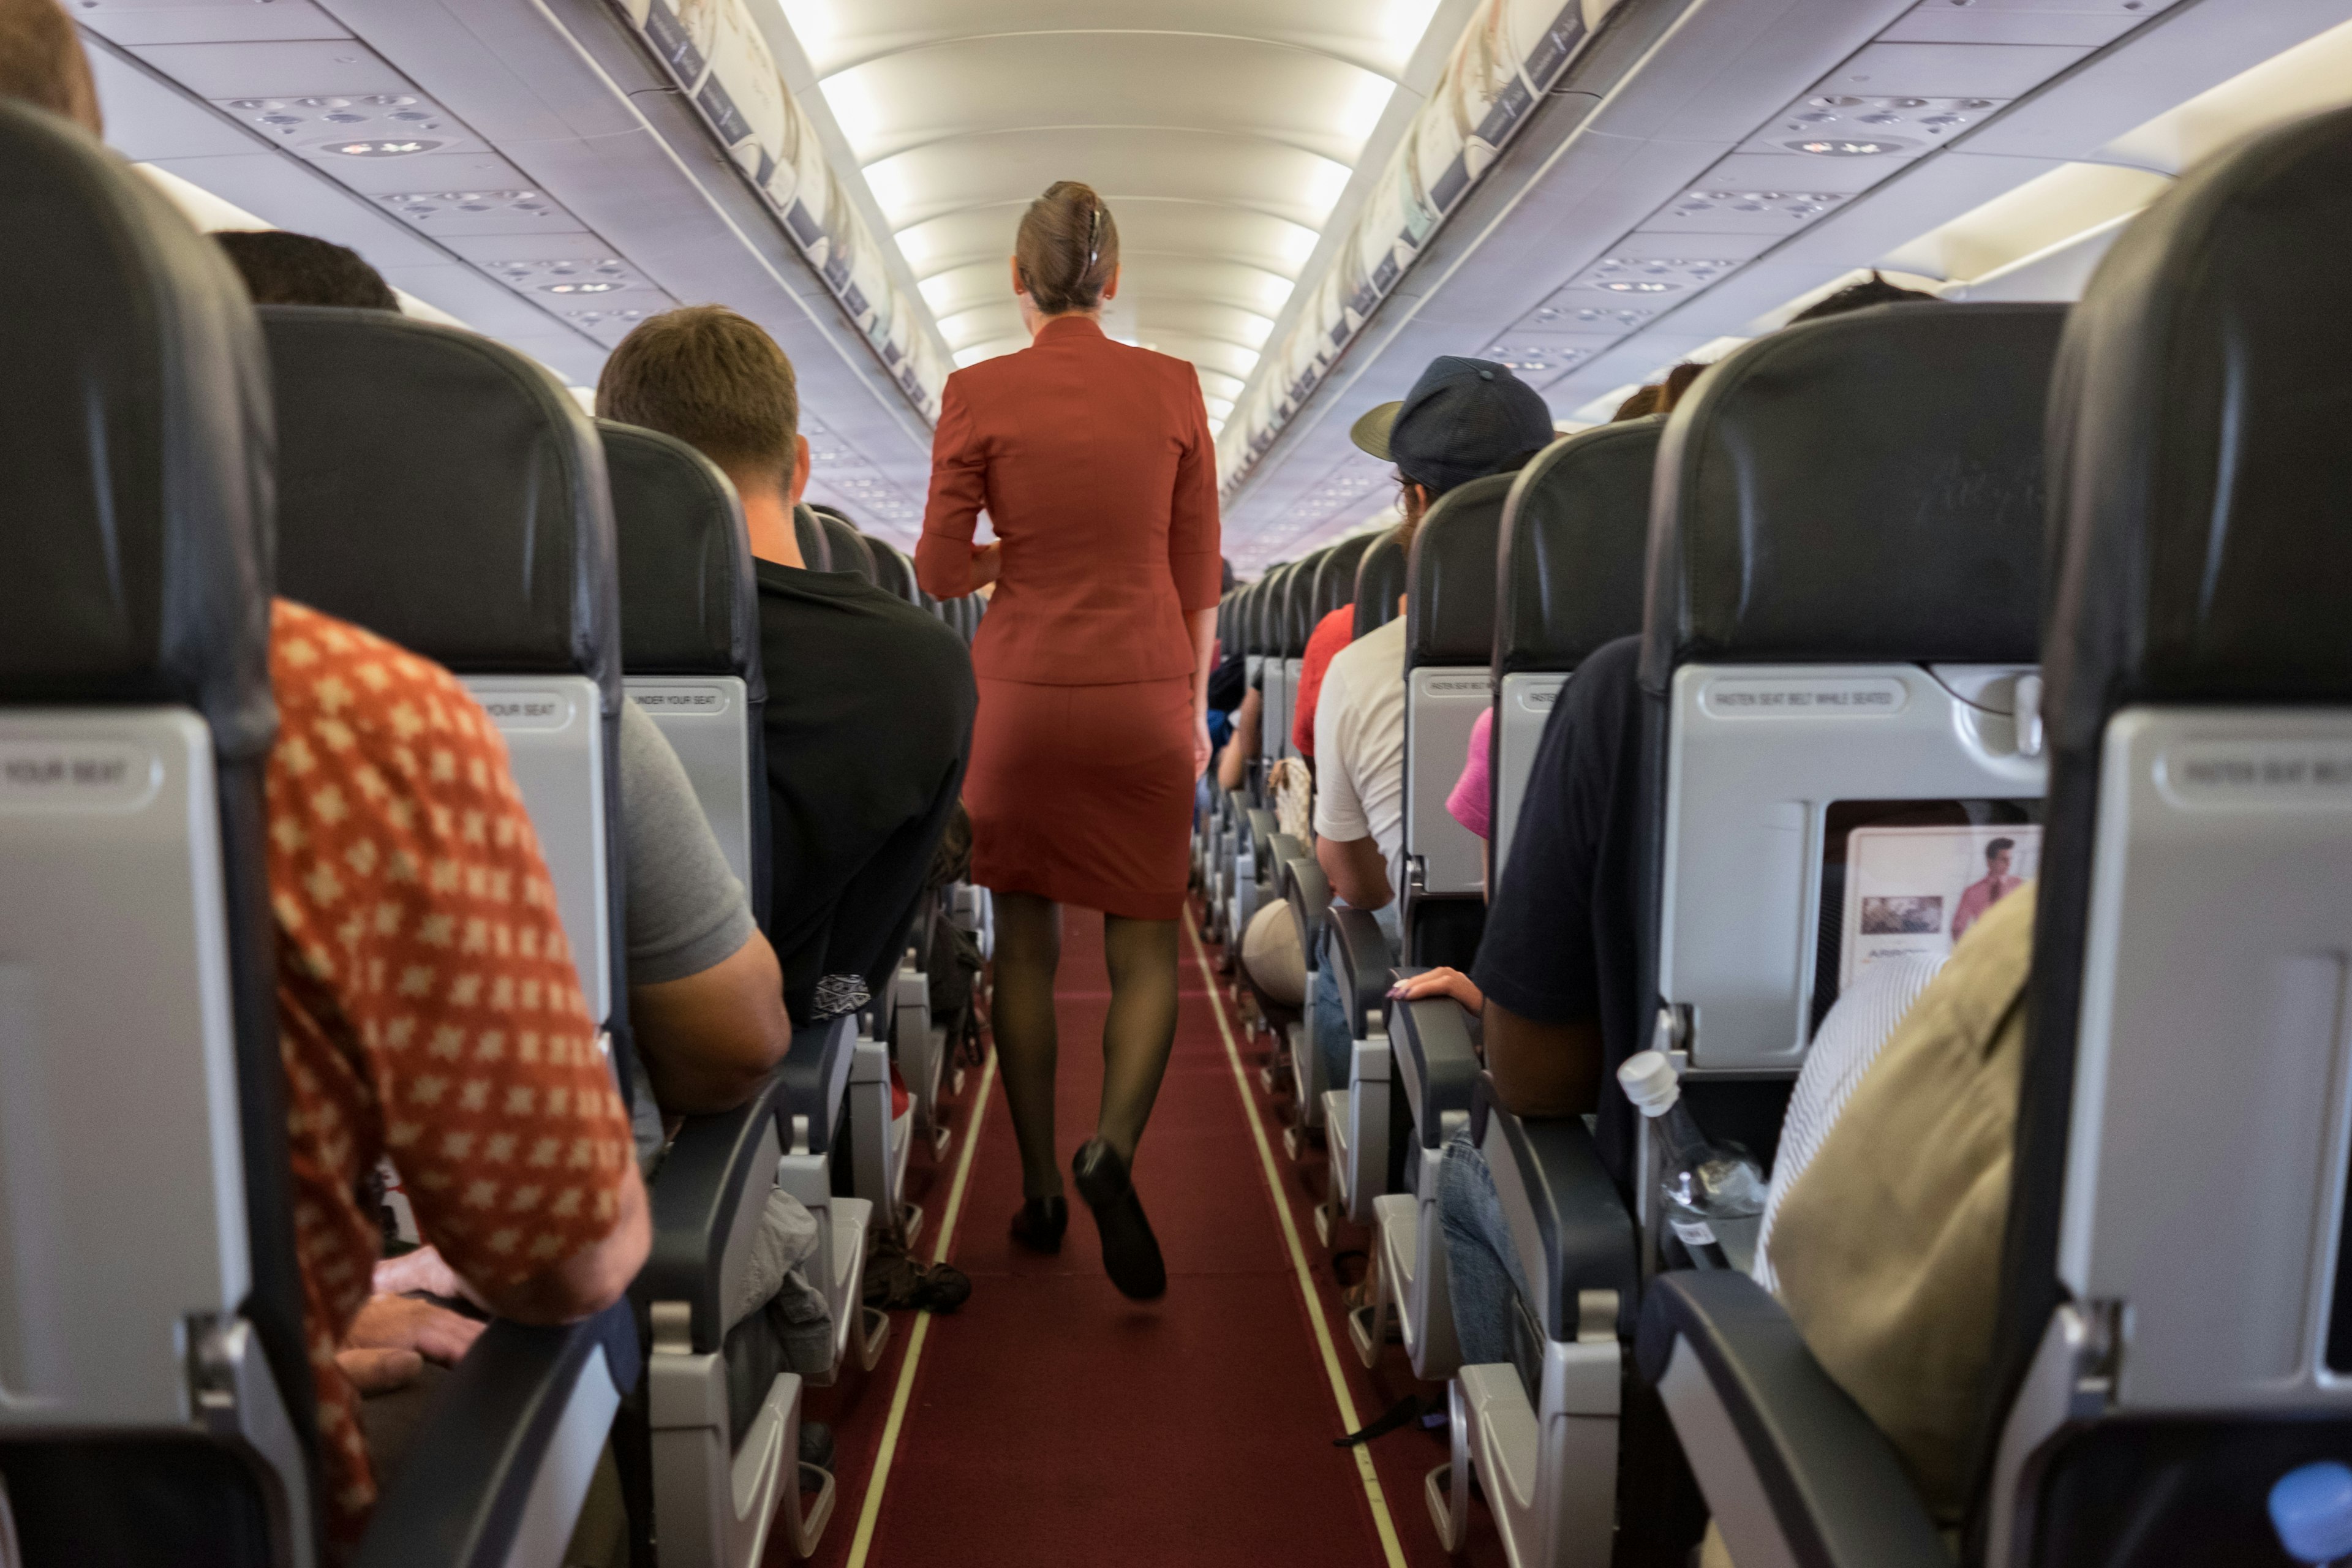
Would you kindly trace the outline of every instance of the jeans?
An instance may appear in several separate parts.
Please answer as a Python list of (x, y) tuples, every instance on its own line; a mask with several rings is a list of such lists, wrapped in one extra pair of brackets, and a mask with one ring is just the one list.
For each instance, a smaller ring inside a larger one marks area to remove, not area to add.
[(1448, 1289), (1463, 1365), (1506, 1363), (1512, 1361), (1511, 1319), (1514, 1300), (1529, 1299), (1526, 1277), (1515, 1250), (1489, 1166), (1465, 1130), (1456, 1131), (1444, 1145), (1438, 1179), (1436, 1207), (1445, 1251)]

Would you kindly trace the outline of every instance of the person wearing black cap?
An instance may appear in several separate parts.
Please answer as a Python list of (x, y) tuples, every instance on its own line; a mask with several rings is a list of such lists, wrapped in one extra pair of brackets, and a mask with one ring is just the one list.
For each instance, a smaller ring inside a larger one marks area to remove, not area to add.
[[(1379, 915), (1393, 943), (1398, 940), (1395, 891), (1400, 885), (1403, 791), (1405, 622), (1400, 616), (1335, 654), (1323, 675), (1312, 721), (1318, 780), (1314, 816), (1318, 859), (1339, 899)], [(1551, 416), (1541, 396), (1502, 364), (1444, 355), (1430, 363), (1404, 399), (1375, 407), (1356, 422), (1350, 435), (1361, 449), (1397, 465), (1402, 541), (1407, 549), (1424, 512), (1442, 495), (1477, 478), (1517, 469), (1555, 437)], [(1332, 964), (1318, 968), (1315, 1037), (1335, 1083), (1345, 1082), (1347, 1039)]]

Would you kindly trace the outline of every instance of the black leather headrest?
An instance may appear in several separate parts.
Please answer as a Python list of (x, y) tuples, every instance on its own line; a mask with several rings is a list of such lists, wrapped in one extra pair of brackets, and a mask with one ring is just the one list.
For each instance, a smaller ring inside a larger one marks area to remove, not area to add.
[(2340, 247), (2352, 242), (2352, 110), (2301, 120), (2195, 170), (2123, 234), (2102, 265), (2068, 329), (2053, 422), (2054, 586), (2044, 710), (2060, 747), (2090, 749), (2114, 710), (2136, 702), (2334, 702), (2352, 698), (2352, 321), (2331, 303), (2342, 291)]
[(912, 566), (906, 555), (888, 541), (866, 535), (866, 541), (877, 571), (876, 584), (886, 592), (912, 604), (919, 604)]
[(1314, 591), (1326, 551), (1320, 549), (1303, 557), (1288, 573), (1284, 587), (1281, 637), (1283, 656), (1287, 658), (1301, 658), (1314, 626)]
[(803, 569), (823, 572), (832, 570), (828, 533), (820, 516), (804, 502), (793, 508), (793, 521), (797, 545), (802, 555)]
[(1247, 589), (1242, 614), (1242, 635), (1244, 652), (1255, 656), (1268, 653), (1270, 641), (1267, 611), (1283, 567), (1278, 565), (1270, 569)]
[(476, 333), (372, 310), (269, 305), (260, 310), (275, 382), (278, 432), (279, 584), (286, 595), (354, 622), (462, 674), (582, 673), (600, 682), (608, 715), (618, 712), (620, 626), (610, 487), (596, 427), (559, 382), (534, 363)]
[(860, 575), (869, 584), (877, 583), (878, 574), (870, 551), (856, 528), (839, 515), (825, 510), (812, 509), (826, 536), (829, 570)]
[(694, 447), (664, 434), (612, 421), (598, 420), (612, 492), (621, 600), (625, 670), (630, 675), (732, 675), (744, 679), (749, 701), (765, 699), (756, 583), (740, 502), (725, 474)]
[(1518, 476), (1515, 472), (1485, 476), (1451, 489), (1429, 508), (1415, 535), (1408, 566), (1406, 667), (1487, 665), (1491, 658), (1495, 630), (1498, 546), (1504, 506)]
[(1333, 611), (1353, 602), (1356, 572), (1367, 547), (1373, 542), (1370, 534), (1357, 534), (1339, 541), (1323, 554), (1316, 574), (1309, 620), (1309, 632)]
[(2064, 307), (2056, 305), (1909, 303), (1883, 306), (1788, 329), (1742, 347), (1700, 380), (1665, 426), (1654, 489), (1642, 681), (1663, 692), (1675, 665), (1688, 662), (2032, 662), (2037, 657), (2043, 525), (2042, 417)]
[(1653, 416), (1584, 431), (1554, 443), (1524, 468), (1505, 508), (1498, 554), (1499, 583), (1491, 658), (1496, 675), (1534, 670), (1570, 671), (1601, 645), (1641, 632), (1652, 480), (1664, 416)]
[(1398, 598), (1406, 592), (1408, 561), (1394, 529), (1382, 532), (1367, 546), (1360, 558), (1355, 584), (1353, 638), (1359, 639), (1396, 617)]
[(100, 145), (61, 120), (0, 98), (0, 277), (13, 303), (0, 314), (0, 492), (6, 569), (0, 572), (0, 703), (170, 703), (189, 705), (206, 718), (221, 761), (246, 761), (266, 752), (277, 723), (268, 679), (271, 427), (266, 364), (244, 289), (217, 250)]

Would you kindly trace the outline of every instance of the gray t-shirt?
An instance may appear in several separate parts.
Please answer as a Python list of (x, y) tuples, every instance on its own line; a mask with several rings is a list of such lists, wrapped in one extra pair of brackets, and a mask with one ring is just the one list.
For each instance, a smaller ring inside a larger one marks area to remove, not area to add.
[[(677, 980), (703, 972), (734, 954), (756, 930), (743, 889), (730, 872), (678, 758), (652, 721), (631, 701), (624, 700), (620, 725), (621, 809), (625, 862), (625, 936), (628, 982), (634, 985)], [(642, 1043), (635, 1059), (633, 1131), (641, 1170), (649, 1176), (664, 1145), (662, 1120), (644, 1063)]]

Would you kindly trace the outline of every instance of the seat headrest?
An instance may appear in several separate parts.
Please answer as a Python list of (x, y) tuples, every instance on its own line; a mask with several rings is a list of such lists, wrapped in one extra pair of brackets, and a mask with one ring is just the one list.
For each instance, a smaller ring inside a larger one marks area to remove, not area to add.
[(1353, 602), (1356, 571), (1373, 536), (1357, 533), (1338, 542), (1324, 553), (1317, 570), (1309, 617), (1309, 632), (1332, 612)]
[(278, 395), (279, 584), (289, 596), (353, 622), (462, 674), (580, 673), (604, 687), (608, 715), (619, 700), (620, 627), (611, 493), (597, 428), (562, 385), (535, 363), (473, 332), (365, 310), (269, 305), (260, 310)]
[(796, 542), (802, 555), (803, 569), (821, 572), (831, 571), (829, 537), (822, 518), (804, 502), (794, 505), (793, 513)]
[(911, 604), (919, 604), (911, 563), (896, 545), (886, 540), (866, 535), (866, 542), (872, 555), (877, 571), (876, 584), (887, 592)]
[(1405, 593), (1408, 561), (1394, 529), (1382, 532), (1367, 546), (1359, 562), (1354, 594), (1355, 616), (1352, 637), (1359, 639), (1396, 617), (1398, 598)]
[(2341, 289), (2339, 247), (2352, 242), (2352, 110), (2304, 119), (2197, 168), (2124, 232), (2095, 275), (2066, 332), (2052, 431), (2053, 589), (2044, 706), (2053, 742), (2068, 751), (2093, 748), (2113, 710), (2134, 702), (2343, 702), (2352, 696), (2352, 323), (2330, 303)]
[(857, 574), (869, 584), (876, 584), (878, 574), (870, 550), (856, 527), (835, 512), (812, 508), (826, 537), (829, 570)]
[(1523, 470), (1504, 510), (1492, 663), (1496, 675), (1527, 670), (1570, 671), (1604, 643), (1640, 633), (1652, 482), (1664, 416), (1653, 416), (1584, 431), (1552, 444)]
[(244, 289), (224, 258), (112, 154), (64, 120), (0, 98), (0, 276), (16, 305), (0, 315), (0, 490), (8, 520), (7, 570), (0, 573), (0, 703), (176, 703), (204, 715), (222, 761), (246, 761), (267, 752), (277, 723), (267, 674), (271, 558), (268, 386), (261, 346)]
[(1428, 509), (1415, 535), (1408, 565), (1406, 667), (1488, 665), (1492, 655), (1496, 610), (1498, 541), (1504, 507), (1518, 476), (1515, 472), (1484, 476), (1448, 491)]
[(740, 502), (726, 475), (693, 447), (659, 432), (602, 419), (597, 421), (611, 486), (621, 598), (623, 645), (626, 672), (635, 675), (732, 675), (744, 679), (749, 700), (764, 700), (756, 582)]
[(1271, 610), (1283, 571), (1286, 569), (1286, 563), (1268, 569), (1251, 588), (1244, 613), (1244, 634), (1245, 651), (1253, 655), (1266, 655), (1272, 648)]
[(1328, 547), (1305, 555), (1290, 571), (1285, 582), (1282, 629), (1282, 652), (1288, 659), (1302, 657), (1314, 624), (1314, 590)]
[(1793, 327), (1745, 345), (1700, 379), (1664, 427), (1653, 493), (1642, 681), (1663, 692), (1675, 665), (1687, 662), (2032, 662), (2037, 655), (2043, 519), (2042, 413), (2065, 307), (2056, 305), (1900, 303)]

